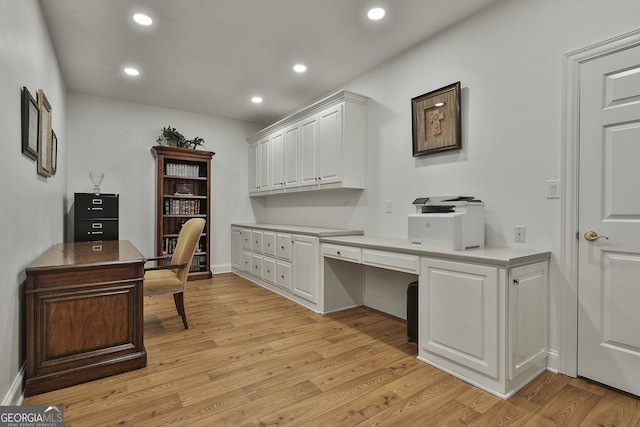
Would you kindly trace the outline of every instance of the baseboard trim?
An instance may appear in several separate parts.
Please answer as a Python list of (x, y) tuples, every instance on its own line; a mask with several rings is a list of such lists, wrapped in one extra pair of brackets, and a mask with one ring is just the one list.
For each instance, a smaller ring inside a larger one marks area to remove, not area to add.
[(559, 354), (560, 353), (556, 350), (549, 349), (547, 352), (547, 370), (548, 370), (554, 373), (559, 373), (560, 359)]
[(217, 265), (213, 265), (211, 269), (213, 275), (217, 274), (228, 273), (232, 272), (231, 264), (219, 264)]
[(19, 406), (22, 404), (24, 396), (23, 395), (23, 388), (24, 378), (25, 367), (24, 363), (14, 380), (6, 394), (0, 406)]

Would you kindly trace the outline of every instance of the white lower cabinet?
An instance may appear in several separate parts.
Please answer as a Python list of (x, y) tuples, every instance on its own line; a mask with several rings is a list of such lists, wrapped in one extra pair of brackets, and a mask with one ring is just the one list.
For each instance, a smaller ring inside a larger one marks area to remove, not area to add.
[(502, 267), (429, 258), (421, 258), (419, 292), (418, 358), (503, 398), (509, 397), (546, 368), (547, 346), (547, 287), (548, 265), (546, 261), (506, 269)]
[(297, 302), (306, 307), (321, 313), (323, 309), (320, 302), (319, 243), (319, 237), (236, 227), (232, 227), (232, 269), (236, 272), (258, 284)]
[(318, 249), (319, 245), (318, 238), (309, 236), (293, 235), (292, 240), (293, 282), (293, 294), (297, 296), (313, 303), (318, 303), (319, 287), (318, 260)]

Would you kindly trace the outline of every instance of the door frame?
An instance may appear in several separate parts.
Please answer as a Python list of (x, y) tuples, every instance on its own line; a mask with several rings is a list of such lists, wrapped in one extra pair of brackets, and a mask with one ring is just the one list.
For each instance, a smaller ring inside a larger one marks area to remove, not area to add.
[(564, 83), (563, 104), (562, 175), (564, 183), (564, 195), (561, 214), (561, 259), (560, 266), (562, 273), (560, 313), (559, 312), (560, 332), (560, 348), (558, 372), (573, 377), (577, 377), (578, 347), (578, 245), (579, 225), (578, 221), (579, 173), (579, 131), (580, 73), (582, 65), (597, 58), (640, 45), (640, 30), (636, 30), (608, 40), (565, 54), (563, 63)]

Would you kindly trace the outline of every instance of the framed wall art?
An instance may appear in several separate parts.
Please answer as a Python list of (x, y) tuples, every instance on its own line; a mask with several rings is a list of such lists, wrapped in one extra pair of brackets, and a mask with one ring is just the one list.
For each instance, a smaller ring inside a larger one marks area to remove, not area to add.
[(58, 141), (56, 133), (52, 130), (51, 133), (52, 140), (51, 161), (51, 175), (55, 175), (57, 171), (57, 157), (58, 145)]
[(47, 177), (51, 175), (51, 164), (52, 158), (51, 154), (52, 146), (52, 130), (51, 125), (52, 109), (42, 89), (38, 89), (38, 104), (40, 112), (38, 139), (38, 157), (37, 168), (38, 174)]
[(38, 155), (39, 107), (36, 101), (31, 95), (26, 87), (22, 87), (21, 103), (22, 133), (22, 153), (29, 158), (33, 160), (37, 160)]
[(412, 99), (412, 119), (413, 153), (414, 157), (448, 150), (461, 149), (460, 81), (419, 96)]

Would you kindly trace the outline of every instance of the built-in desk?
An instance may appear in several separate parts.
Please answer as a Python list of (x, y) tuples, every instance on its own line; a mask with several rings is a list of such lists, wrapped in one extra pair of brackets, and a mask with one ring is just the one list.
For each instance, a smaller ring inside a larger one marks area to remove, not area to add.
[(143, 302), (144, 256), (128, 241), (105, 241), (99, 242), (64, 243), (53, 246), (26, 268), (26, 378), (25, 397), (131, 370), (146, 366), (147, 356), (143, 342)]
[(419, 277), (418, 304), (418, 355), (419, 359), (503, 398), (507, 398), (547, 368), (547, 297), (549, 252), (525, 249), (501, 248), (483, 248), (455, 251), (439, 250), (412, 244), (407, 239), (360, 236), (325, 237), (321, 239), (321, 251), (323, 258), (321, 273), (325, 297), (335, 294), (342, 298), (332, 306), (341, 307), (363, 304), (405, 319), (406, 301), (406, 286)]

